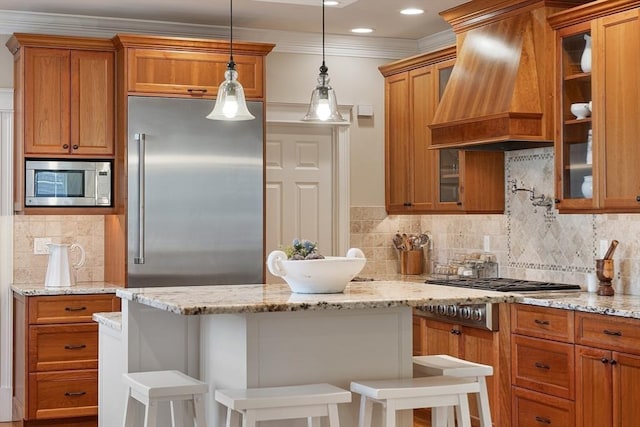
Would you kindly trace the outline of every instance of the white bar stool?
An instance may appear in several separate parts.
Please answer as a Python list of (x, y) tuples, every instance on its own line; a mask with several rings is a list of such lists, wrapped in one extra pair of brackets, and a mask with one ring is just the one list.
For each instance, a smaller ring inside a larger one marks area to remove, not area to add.
[(361, 395), (358, 427), (370, 427), (372, 422), (373, 402), (382, 404), (386, 427), (396, 427), (396, 412), (400, 410), (426, 408), (433, 408), (434, 414), (432, 427), (445, 427), (447, 420), (447, 407), (455, 407), (458, 417), (460, 427), (471, 427), (468, 399), (468, 393), (479, 393), (479, 383), (465, 378), (458, 378), (446, 376), (429, 377), (351, 382), (351, 391)]
[[(245, 427), (254, 427), (258, 421), (281, 420), (299, 418), (308, 418), (308, 427), (320, 427), (319, 417), (328, 416), (330, 427), (339, 427), (339, 421), (337, 404), (351, 402), (351, 392), (328, 384), (310, 384), (306, 385), (241, 389), (220, 389), (215, 391), (215, 400), (227, 407), (226, 427), (232, 427), (241, 425)], [(243, 420), (239, 419), (241, 414)]]
[(208, 390), (208, 384), (195, 379), (178, 371), (170, 370), (168, 371), (153, 371), (130, 373), (123, 374), (123, 379), (128, 388), (128, 395), (125, 405), (124, 427), (137, 427), (133, 415), (132, 407), (135, 399), (145, 406), (144, 427), (155, 427), (157, 423), (157, 417), (158, 403), (169, 401), (171, 406), (172, 427), (183, 427), (182, 405), (175, 405), (175, 402), (191, 402), (192, 415), (197, 427), (206, 427), (203, 397)]
[[(447, 355), (429, 355), (425, 356), (413, 356), (414, 372), (414, 376), (421, 374), (429, 376), (448, 376), (472, 379), (478, 382), (480, 389), (476, 395), (481, 427), (491, 427), (492, 424), (489, 400), (485, 376), (493, 376), (493, 367), (460, 359)], [(451, 427), (455, 426), (452, 407), (448, 414), (448, 426)]]

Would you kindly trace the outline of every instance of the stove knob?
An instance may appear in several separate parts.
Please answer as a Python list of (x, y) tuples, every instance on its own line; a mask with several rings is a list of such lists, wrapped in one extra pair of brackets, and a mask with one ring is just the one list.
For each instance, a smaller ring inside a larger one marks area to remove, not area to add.
[(438, 314), (442, 315), (446, 315), (447, 310), (445, 305), (438, 305), (437, 312)]
[(473, 310), (473, 320), (480, 321), (483, 319), (483, 315), (482, 310), (478, 308)]
[(471, 317), (471, 308), (467, 306), (460, 308), (460, 312), (461, 316), (465, 319), (470, 319)]
[(436, 312), (436, 306), (432, 305), (429, 305), (428, 304), (427, 309), (430, 313), (432, 313)]
[(457, 306), (453, 305), (451, 305), (447, 307), (447, 316), (452, 317), (456, 317), (458, 311)]

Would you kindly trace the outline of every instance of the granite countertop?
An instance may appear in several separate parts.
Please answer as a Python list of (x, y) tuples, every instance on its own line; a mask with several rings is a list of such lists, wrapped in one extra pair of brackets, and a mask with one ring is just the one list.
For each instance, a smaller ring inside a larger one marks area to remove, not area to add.
[(599, 296), (595, 293), (582, 292), (554, 293), (549, 292), (532, 295), (522, 294), (522, 298), (519, 302), (525, 304), (564, 309), (586, 312), (634, 318), (640, 318), (640, 296), (627, 295)]
[(103, 282), (80, 282), (75, 285), (67, 287), (45, 287), (43, 283), (27, 284), (12, 284), (11, 287), (12, 291), (23, 296), (46, 296), (65, 295), (98, 294), (112, 294), (117, 292), (115, 291), (123, 287)]
[(99, 312), (92, 315), (93, 320), (100, 324), (108, 327), (117, 331), (121, 331), (122, 327), (122, 312)]
[(185, 315), (269, 312), (286, 311), (358, 309), (365, 308), (383, 308), (404, 306), (415, 307), (438, 304), (505, 302), (517, 302), (520, 298), (517, 294), (457, 288), (404, 281), (371, 281), (367, 282), (350, 282), (343, 293), (327, 294), (293, 294), (287, 284), (180, 287), (132, 288), (117, 289), (116, 295), (122, 298), (170, 312)]

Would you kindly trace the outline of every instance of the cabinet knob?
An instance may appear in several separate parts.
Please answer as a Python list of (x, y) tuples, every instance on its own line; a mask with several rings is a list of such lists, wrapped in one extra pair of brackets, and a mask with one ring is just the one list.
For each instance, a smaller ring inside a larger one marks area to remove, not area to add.
[(411, 207), (412, 205), (412, 203), (410, 202), (404, 202), (403, 206), (404, 205), (406, 207)]
[(638, 196), (636, 196), (636, 201), (639, 202), (640, 202), (640, 195)]
[(462, 202), (461, 201), (457, 201), (459, 202), (456, 202), (457, 207), (458, 206), (462, 206)]
[(68, 149), (69, 147), (69, 145), (67, 144), (63, 144), (62, 148), (64, 149)]
[(602, 358), (601, 361), (604, 365), (605, 364), (609, 363), (609, 360), (606, 358)]
[(558, 204), (559, 203), (561, 202), (561, 199), (556, 198), (555, 200), (554, 198), (554, 203)]
[(617, 361), (613, 359), (611, 359), (609, 363), (612, 365), (616, 365), (617, 363)]
[(75, 150), (77, 150), (79, 147), (79, 145), (76, 144), (71, 147)]

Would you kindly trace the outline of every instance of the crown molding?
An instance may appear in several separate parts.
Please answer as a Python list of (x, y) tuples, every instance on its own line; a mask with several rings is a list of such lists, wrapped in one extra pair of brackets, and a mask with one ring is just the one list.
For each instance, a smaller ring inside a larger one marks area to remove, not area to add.
[[(224, 39), (228, 37), (228, 27), (220, 26), (119, 18), (0, 10), (0, 34), (11, 34), (15, 32), (112, 38), (116, 33), (126, 33), (186, 37), (211, 38)], [(418, 41), (405, 39), (326, 34), (325, 39), (325, 51), (327, 55), (392, 59), (398, 59), (420, 53)], [(234, 37), (240, 40), (257, 41), (277, 44), (273, 52), (289, 53), (322, 54), (322, 42), (317, 33), (306, 33), (271, 30), (264, 30), (234, 27)], [(425, 37), (419, 43), (430, 46)]]

